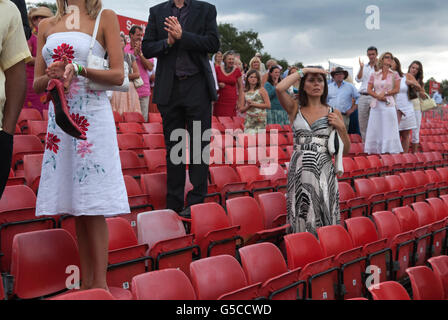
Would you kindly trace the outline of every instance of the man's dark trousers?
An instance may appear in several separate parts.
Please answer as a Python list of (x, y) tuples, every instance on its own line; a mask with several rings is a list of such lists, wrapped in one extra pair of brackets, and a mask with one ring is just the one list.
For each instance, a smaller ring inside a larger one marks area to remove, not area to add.
[[(211, 102), (206, 86), (206, 81), (203, 75), (200, 73), (185, 79), (180, 79), (175, 76), (173, 87), (168, 105), (157, 105), (162, 116), (167, 156), (167, 208), (180, 212), (184, 205), (184, 193), (186, 174), (186, 155), (180, 151), (186, 149), (186, 145), (180, 146), (186, 142), (185, 136), (190, 137), (188, 144), (190, 159), (188, 167), (189, 171), (189, 178), (194, 188), (187, 194), (187, 205), (190, 206), (198, 203), (202, 203), (207, 192), (208, 180), (208, 169), (211, 120)], [(184, 132), (181, 136), (176, 132)], [(208, 133), (204, 134), (207, 129)]]

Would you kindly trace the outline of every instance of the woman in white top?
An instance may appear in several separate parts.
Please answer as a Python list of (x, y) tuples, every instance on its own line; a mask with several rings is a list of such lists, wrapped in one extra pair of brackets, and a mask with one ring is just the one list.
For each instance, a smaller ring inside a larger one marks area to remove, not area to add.
[(370, 112), (366, 134), (366, 138), (364, 148), (365, 152), (369, 154), (401, 153), (403, 149), (401, 145), (398, 127), (398, 122), (394, 96), (400, 91), (400, 78), (397, 72), (390, 69), (393, 61), (393, 56), (390, 52), (386, 52), (380, 58), (378, 64), (379, 71), (372, 74), (368, 84), (368, 94), (373, 97), (370, 106)]
[(415, 78), (416, 82), (410, 85), (409, 97), (413, 104), (416, 118), (417, 122), (417, 128), (412, 131), (412, 150), (414, 153), (418, 152), (419, 146), (419, 139), (422, 114), (420, 103), (420, 98), (425, 98), (425, 93), (423, 79), (423, 67), (421, 62), (417, 61), (413, 61), (410, 65), (407, 72)]
[(415, 130), (417, 127), (416, 117), (415, 116), (413, 104), (408, 97), (409, 89), (408, 84), (409, 86), (417, 82), (414, 77), (408, 73), (404, 75), (401, 69), (401, 64), (398, 58), (394, 57), (392, 64), (392, 70), (397, 71), (401, 79), (400, 86), (400, 90), (396, 97), (397, 117), (398, 115), (399, 128), (403, 152), (405, 153), (409, 152), (411, 130)]

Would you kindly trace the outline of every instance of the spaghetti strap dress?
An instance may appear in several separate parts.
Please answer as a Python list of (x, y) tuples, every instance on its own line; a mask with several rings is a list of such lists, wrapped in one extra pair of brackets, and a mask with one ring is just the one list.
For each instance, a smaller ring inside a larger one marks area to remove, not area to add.
[[(72, 119), (80, 126), (87, 136), (87, 140), (79, 140), (70, 136), (60, 129), (55, 121), (55, 114), (53, 104), (49, 105), (49, 117), (40, 183), (38, 191), (36, 207), (36, 216), (67, 214), (78, 216), (84, 215), (95, 216), (113, 216), (130, 212), (127, 194), (121, 168), (115, 125), (111, 106), (105, 91), (93, 91), (89, 89), (85, 78), (78, 76), (72, 82), (66, 96)], [(51, 34), (48, 38), (42, 50), (42, 54), (47, 66), (65, 56), (70, 60), (82, 65), (87, 65), (87, 58), (91, 39), (90, 35), (80, 32), (63, 32)], [(93, 49), (93, 55), (104, 56), (105, 50), (96, 40)]]

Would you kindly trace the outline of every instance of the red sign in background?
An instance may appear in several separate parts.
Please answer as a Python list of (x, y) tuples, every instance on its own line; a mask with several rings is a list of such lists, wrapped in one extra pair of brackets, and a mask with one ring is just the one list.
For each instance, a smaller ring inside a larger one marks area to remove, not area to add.
[(144, 32), (147, 25), (147, 21), (140, 20), (132, 18), (119, 15), (117, 15), (118, 17), (120, 27), (120, 31), (122, 34), (123, 32), (126, 37), (127, 42), (129, 42), (129, 31), (133, 25), (138, 25), (142, 27)]
[(441, 84), (437, 82), (433, 81), (430, 81), (429, 86), (429, 93), (431, 96), (434, 92), (438, 92), (440, 89)]

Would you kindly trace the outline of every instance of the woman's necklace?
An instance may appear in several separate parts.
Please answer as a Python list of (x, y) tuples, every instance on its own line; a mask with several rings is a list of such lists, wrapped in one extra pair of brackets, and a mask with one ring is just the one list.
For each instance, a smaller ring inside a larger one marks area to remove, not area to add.
[(233, 67), (230, 67), (224, 66), (224, 69), (227, 74), (231, 73), (233, 69)]

